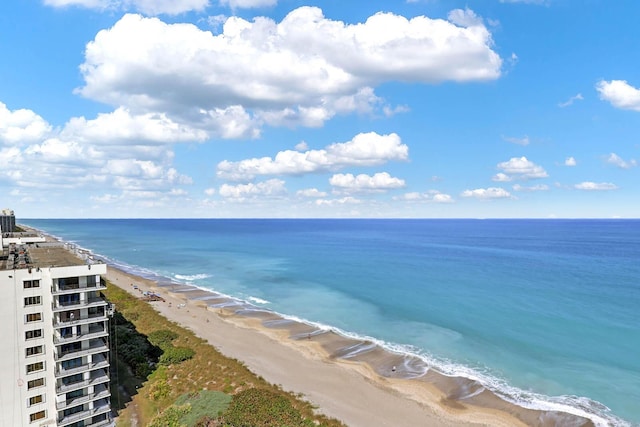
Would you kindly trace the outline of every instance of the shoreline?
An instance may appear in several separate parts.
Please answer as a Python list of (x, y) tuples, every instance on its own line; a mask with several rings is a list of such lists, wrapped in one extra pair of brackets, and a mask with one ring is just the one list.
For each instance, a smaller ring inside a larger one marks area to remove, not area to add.
[[(186, 283), (179, 283), (151, 272), (145, 272), (95, 254), (91, 250), (31, 227), (25, 227), (56, 241), (69, 245), (68, 249), (80, 257), (100, 260), (108, 265), (107, 281), (140, 298), (143, 292), (150, 291), (162, 296), (167, 302), (150, 302), (154, 309), (166, 318), (193, 332), (226, 356), (240, 360), (256, 374), (288, 391), (301, 394), (324, 414), (342, 421), (351, 426), (369, 425), (410, 426), (420, 425), (441, 426), (580, 426), (612, 425), (604, 422), (596, 424), (589, 418), (564, 411), (529, 409), (503, 399), (473, 379), (443, 374), (415, 355), (397, 353), (365, 339), (348, 337), (332, 330), (321, 329), (240, 300)], [(259, 342), (263, 345), (239, 345), (238, 334), (250, 343)], [(368, 397), (362, 402), (354, 401), (355, 396)], [(322, 371), (325, 378), (308, 374)]]
[(461, 377), (449, 377), (426, 366), (426, 373), (422, 373), (424, 362), (415, 357), (390, 352), (370, 342), (347, 337), (332, 331), (321, 330), (311, 325), (284, 318), (276, 313), (256, 308), (246, 308), (242, 303), (225, 296), (187, 284), (164, 284), (130, 273), (110, 264), (107, 275), (109, 282), (140, 298), (144, 292), (153, 292), (163, 297), (165, 301), (149, 302), (161, 315), (194, 332), (226, 356), (240, 360), (255, 374), (294, 393), (301, 393), (325, 415), (339, 419), (349, 426), (414, 426), (419, 425), (442, 426), (595, 426), (590, 419), (563, 412), (528, 409), (506, 401), (473, 380)]

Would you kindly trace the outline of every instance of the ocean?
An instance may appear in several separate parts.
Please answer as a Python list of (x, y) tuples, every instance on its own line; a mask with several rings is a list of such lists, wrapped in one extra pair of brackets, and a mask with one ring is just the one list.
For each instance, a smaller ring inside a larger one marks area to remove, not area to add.
[(591, 418), (598, 425), (640, 425), (640, 220), (516, 220), (222, 219), (25, 219), (18, 222), (41, 230), (89, 250), (128, 271), (162, 282), (185, 283), (218, 292), (284, 315), (334, 329), (343, 334), (372, 340), (393, 351), (417, 355), (443, 373), (476, 379), (506, 399), (529, 408), (562, 410)]

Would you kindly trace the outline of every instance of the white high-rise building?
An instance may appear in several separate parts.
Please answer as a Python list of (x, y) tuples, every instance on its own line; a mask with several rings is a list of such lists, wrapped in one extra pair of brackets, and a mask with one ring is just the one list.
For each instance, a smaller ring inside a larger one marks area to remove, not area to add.
[(2, 377), (0, 384), (0, 426), (51, 426), (78, 427), (111, 425), (109, 358), (109, 317), (112, 308), (101, 293), (106, 287), (103, 277), (107, 270), (106, 264), (79, 257), (68, 245), (58, 242), (49, 242), (34, 233), (3, 233), (0, 237), (2, 251), (0, 257), (0, 370)]

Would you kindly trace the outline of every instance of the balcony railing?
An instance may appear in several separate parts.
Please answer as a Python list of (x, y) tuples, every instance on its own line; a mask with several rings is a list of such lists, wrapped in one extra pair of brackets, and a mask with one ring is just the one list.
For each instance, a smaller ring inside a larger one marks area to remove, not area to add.
[(87, 410), (70, 415), (58, 418), (58, 427), (63, 427), (73, 423), (81, 420), (90, 418), (94, 416), (110, 412), (110, 405), (106, 404), (99, 407)]
[(105, 309), (105, 311), (96, 313), (90, 314), (85, 317), (79, 318), (81, 316), (74, 316), (74, 319), (69, 318), (65, 319), (56, 319), (54, 316), (53, 323), (53, 328), (69, 327), (67, 326), (81, 325), (95, 322), (98, 320), (107, 320), (107, 313)]
[(59, 345), (64, 344), (95, 338), (100, 338), (108, 335), (108, 331), (105, 329), (100, 330), (86, 333), (76, 334), (71, 335), (63, 337), (54, 337), (54, 344)]
[(102, 383), (109, 382), (109, 376), (107, 373), (103, 373), (103, 374), (94, 378), (89, 379), (80, 381), (65, 385), (63, 384), (56, 387), (56, 394), (61, 394), (69, 392), (83, 388), (93, 385), (94, 386)]
[(85, 356), (96, 353), (105, 352), (109, 350), (108, 344), (104, 343), (99, 344), (95, 344), (91, 345), (87, 348), (82, 348), (75, 350), (70, 350), (63, 352), (58, 353), (60, 354), (55, 353), (55, 359), (57, 362), (61, 362), (72, 359)]
[(56, 378), (64, 377), (83, 372), (88, 371), (109, 367), (110, 365), (109, 361), (105, 358), (106, 359), (95, 363), (89, 363), (74, 367), (74, 368), (65, 369), (60, 366), (55, 372)]
[(101, 297), (94, 297), (83, 300), (78, 300), (63, 302), (52, 302), (52, 310), (55, 312), (77, 309), (82, 308), (86, 308), (104, 306), (108, 305), (107, 301), (104, 297), (100, 296)]
[(74, 284), (61, 285), (51, 287), (51, 291), (53, 295), (63, 295), (71, 293), (78, 292), (79, 290), (83, 291), (102, 290), (106, 290), (106, 282), (102, 280), (99, 282), (91, 284), (87, 284), (86, 286), (82, 286), (78, 283)]
[(97, 400), (111, 396), (109, 389), (105, 389), (105, 390), (71, 399), (56, 403), (56, 407), (58, 410), (62, 410), (92, 401)]

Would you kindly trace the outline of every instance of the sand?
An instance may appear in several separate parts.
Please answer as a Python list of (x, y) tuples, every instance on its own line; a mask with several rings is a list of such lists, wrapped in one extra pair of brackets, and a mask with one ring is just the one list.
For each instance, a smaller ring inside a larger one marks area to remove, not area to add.
[[(155, 282), (131, 275), (110, 266), (106, 279), (140, 298), (143, 291), (153, 291), (160, 294), (166, 301), (149, 302), (160, 314), (188, 329), (207, 341), (224, 355), (243, 361), (251, 371), (288, 391), (300, 393), (322, 413), (340, 420), (351, 427), (368, 426), (504, 426), (514, 427), (527, 425), (509, 413), (494, 409), (456, 402), (452, 405), (443, 392), (428, 382), (388, 377), (375, 372), (369, 364), (332, 357), (327, 350), (332, 345), (340, 346), (341, 337), (334, 334), (319, 334), (299, 330), (298, 339), (292, 339), (292, 329), (267, 327), (263, 325), (264, 315), (256, 317), (238, 315), (231, 309), (209, 307), (219, 301), (212, 299), (206, 291), (185, 288), (157, 287)], [(309, 326), (298, 324), (297, 329)]]

